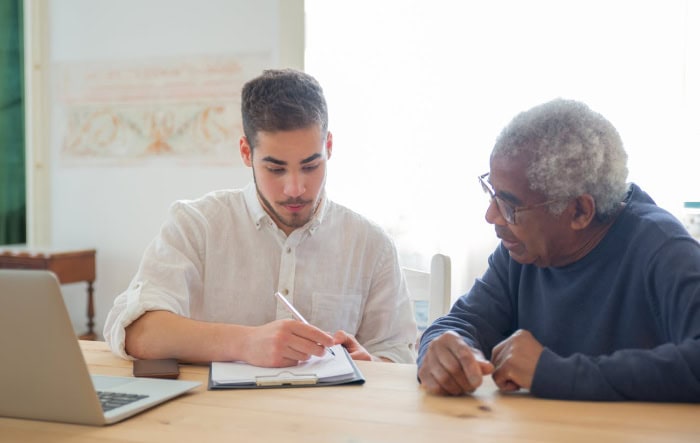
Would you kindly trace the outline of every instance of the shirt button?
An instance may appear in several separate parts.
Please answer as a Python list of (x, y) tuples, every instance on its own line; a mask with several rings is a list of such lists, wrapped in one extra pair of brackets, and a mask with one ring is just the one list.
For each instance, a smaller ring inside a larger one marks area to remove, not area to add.
[(291, 247), (288, 247), (286, 250), (287, 253), (291, 253), (292, 250)]
[(285, 296), (289, 294), (289, 290), (287, 289), (285, 289), (281, 292), (283, 292), (283, 296), (284, 294)]

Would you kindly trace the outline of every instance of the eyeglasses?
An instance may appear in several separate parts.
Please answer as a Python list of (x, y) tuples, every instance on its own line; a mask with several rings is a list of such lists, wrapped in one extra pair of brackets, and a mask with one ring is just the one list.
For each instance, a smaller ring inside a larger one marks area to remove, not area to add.
[(495, 200), (500, 213), (508, 224), (517, 225), (516, 218), (517, 213), (545, 206), (563, 199), (558, 199), (550, 200), (540, 203), (528, 206), (516, 207), (511, 203), (502, 199), (496, 195), (494, 190), (490, 183), (487, 180), (489, 173), (485, 173), (477, 177), (482, 187), (483, 191), (489, 195), (491, 200)]

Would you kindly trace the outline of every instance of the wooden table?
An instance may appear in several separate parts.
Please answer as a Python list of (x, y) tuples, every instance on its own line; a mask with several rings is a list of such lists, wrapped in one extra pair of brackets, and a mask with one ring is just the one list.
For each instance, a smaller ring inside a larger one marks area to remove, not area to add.
[[(200, 389), (117, 424), (102, 428), (4, 418), (0, 418), (0, 441), (42, 442), (47, 441), (76, 442), (232, 442), (470, 442), (698, 442), (700, 438), (700, 405), (687, 404), (570, 402), (536, 399), (527, 394), (499, 394), (490, 378), (471, 396), (448, 398), (429, 395), (422, 391), (416, 381), (416, 365), (364, 362), (357, 362), (367, 381), (363, 386), (253, 390), (206, 391), (208, 367), (181, 365), (181, 379), (198, 380), (204, 384)], [(92, 374), (131, 375), (131, 362), (114, 357), (104, 343), (82, 341), (81, 345)]]
[(96, 336), (94, 329), (94, 315), (93, 284), (95, 280), (95, 256), (96, 252), (94, 249), (78, 250), (43, 250), (23, 248), (14, 248), (10, 249), (0, 249), (0, 268), (29, 269), (36, 269), (49, 270), (55, 273), (60, 283), (64, 284), (80, 282), (87, 282), (87, 332), (79, 337), (85, 340), (94, 340)]

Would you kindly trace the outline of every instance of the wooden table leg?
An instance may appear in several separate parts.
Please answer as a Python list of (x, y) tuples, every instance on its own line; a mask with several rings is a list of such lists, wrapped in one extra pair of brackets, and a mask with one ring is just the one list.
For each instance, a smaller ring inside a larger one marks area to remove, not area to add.
[(83, 334), (79, 338), (83, 340), (96, 340), (96, 334), (93, 330), (94, 326), (94, 311), (93, 288), (93, 281), (88, 281), (88, 286), (87, 290), (88, 294), (87, 315), (88, 319), (88, 324), (87, 322), (88, 329), (87, 333)]

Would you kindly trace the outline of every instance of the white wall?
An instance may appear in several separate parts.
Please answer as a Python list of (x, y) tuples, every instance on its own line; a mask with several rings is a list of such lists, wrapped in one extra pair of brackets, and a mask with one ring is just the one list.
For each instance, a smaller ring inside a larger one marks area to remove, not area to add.
[[(286, 66), (303, 68), (303, 2), (283, 0), (122, 0), (116, 1), (62, 0), (48, 4), (48, 78), (56, 77), (56, 67), (67, 62), (127, 62), (158, 57), (186, 57), (257, 52), (270, 54), (269, 67)], [(96, 312), (96, 331), (101, 335), (106, 315), (116, 295), (125, 289), (136, 270), (143, 250), (156, 234), (170, 204), (177, 199), (194, 198), (214, 189), (244, 186), (251, 178), (249, 171), (239, 161), (235, 167), (193, 165), (185, 166), (154, 160), (123, 166), (66, 165), (59, 156), (65, 128), (59, 104), (54, 101), (49, 104), (49, 115), (50, 203), (37, 211), (46, 213), (36, 221), (48, 220), (49, 237), (54, 248), (93, 248), (97, 249)], [(76, 332), (84, 332), (86, 323), (85, 284), (63, 285), (64, 294)], [(58, 90), (49, 90), (49, 97), (56, 97)]]
[(640, 185), (661, 206), (680, 216), (683, 202), (700, 199), (698, 172), (700, 155), (700, 2), (693, 0), (501, 0), (493, 1), (415, 0), (357, 0), (350, 2), (306, 0), (307, 43), (305, 69), (321, 81), (329, 103), (334, 145), (327, 186), (330, 197), (379, 222), (393, 235), (404, 263), (426, 269), (434, 251), (452, 257), (452, 298), (464, 294), (487, 267), (487, 257), (498, 243), (492, 226), (483, 221), (488, 202), (475, 177), (489, 170), (488, 158), (499, 131), (519, 112), (558, 96), (583, 101), (610, 120), (619, 130), (629, 156), (630, 180)]

